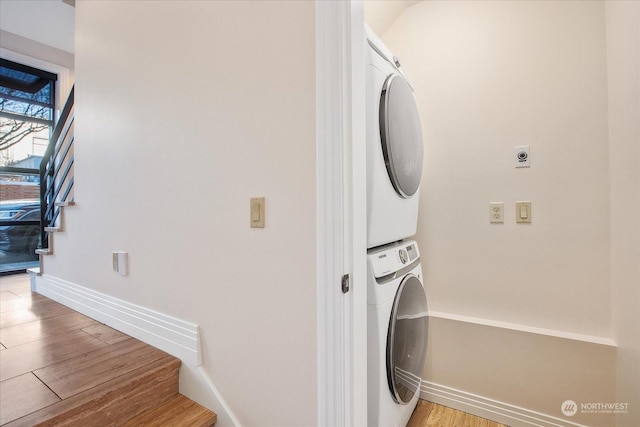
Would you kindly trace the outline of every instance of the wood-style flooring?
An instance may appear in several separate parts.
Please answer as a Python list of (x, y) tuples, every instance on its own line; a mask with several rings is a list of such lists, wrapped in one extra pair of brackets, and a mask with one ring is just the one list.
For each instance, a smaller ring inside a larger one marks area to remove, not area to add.
[(178, 372), (181, 361), (157, 349), (147, 345), (36, 293), (30, 291), (29, 275), (24, 274), (12, 276), (0, 276), (0, 426), (33, 426), (43, 422), (47, 425), (108, 426), (124, 425), (209, 426), (215, 422), (215, 414), (178, 393)]
[(450, 408), (426, 401), (420, 400), (412, 416), (406, 427), (508, 427), (508, 426)]

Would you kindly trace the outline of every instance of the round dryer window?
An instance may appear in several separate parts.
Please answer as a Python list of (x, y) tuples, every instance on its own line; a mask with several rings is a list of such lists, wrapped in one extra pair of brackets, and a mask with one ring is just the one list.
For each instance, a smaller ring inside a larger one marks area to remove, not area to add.
[(397, 73), (389, 75), (382, 88), (379, 113), (380, 131), (383, 154), (388, 173), (392, 184), (397, 193), (404, 198), (409, 198), (415, 194), (419, 187), (423, 168), (423, 147), (422, 132), (418, 110), (414, 95), (410, 86), (403, 76)]
[(426, 296), (422, 285), (416, 276), (409, 274), (404, 278), (399, 287), (394, 301), (387, 340), (387, 351), (386, 355), (388, 384), (393, 397), (397, 403), (406, 404), (415, 396), (419, 388), (426, 358), (428, 321)]

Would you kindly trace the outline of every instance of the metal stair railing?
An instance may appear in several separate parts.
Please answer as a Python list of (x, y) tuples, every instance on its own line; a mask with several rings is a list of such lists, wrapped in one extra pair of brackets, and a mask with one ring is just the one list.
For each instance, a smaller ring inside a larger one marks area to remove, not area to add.
[(41, 249), (49, 249), (49, 240), (45, 228), (54, 227), (60, 213), (60, 203), (73, 201), (72, 191), (74, 183), (73, 167), (74, 161), (73, 147), (74, 139), (74, 88), (72, 88), (68, 98), (55, 127), (40, 165), (40, 169), (41, 233)]

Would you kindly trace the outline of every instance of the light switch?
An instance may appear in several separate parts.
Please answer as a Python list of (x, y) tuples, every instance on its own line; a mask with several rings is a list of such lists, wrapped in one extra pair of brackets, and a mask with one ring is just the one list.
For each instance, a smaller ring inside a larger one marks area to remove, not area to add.
[(260, 207), (259, 202), (257, 203), (253, 203), (251, 207), (251, 221), (254, 222), (259, 222), (261, 218), (260, 213)]
[(528, 217), (528, 213), (527, 208), (525, 205), (521, 205), (520, 208), (520, 219), (527, 219)]
[(250, 199), (250, 226), (253, 228), (265, 228), (265, 197), (255, 197)]
[(520, 202), (516, 202), (516, 223), (531, 223), (532, 216), (531, 209), (531, 201), (522, 201)]

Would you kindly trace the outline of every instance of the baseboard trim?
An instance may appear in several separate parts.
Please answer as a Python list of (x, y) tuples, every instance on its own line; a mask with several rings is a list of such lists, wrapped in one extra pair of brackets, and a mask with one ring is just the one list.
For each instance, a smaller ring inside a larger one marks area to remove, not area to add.
[(241, 424), (222, 395), (209, 376), (202, 366), (199, 366), (198, 369), (200, 375), (204, 380), (207, 385), (228, 417), (230, 421), (234, 427), (241, 427)]
[(196, 366), (201, 366), (201, 351), (198, 325), (175, 318), (144, 307), (127, 302), (73, 283), (45, 274), (35, 277), (35, 291), (49, 298), (144, 342), (156, 347), (180, 359), (184, 362)]
[(536, 327), (512, 323), (465, 316), (449, 313), (429, 311), (429, 317), (434, 317), (468, 323), (498, 328), (547, 336), (601, 345), (612, 347), (617, 347), (616, 342), (612, 338), (588, 335)]
[(419, 398), (432, 402), (514, 427), (586, 427), (586, 426), (534, 411), (463, 391), (427, 381), (422, 381)]

